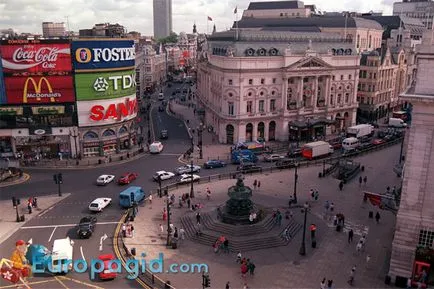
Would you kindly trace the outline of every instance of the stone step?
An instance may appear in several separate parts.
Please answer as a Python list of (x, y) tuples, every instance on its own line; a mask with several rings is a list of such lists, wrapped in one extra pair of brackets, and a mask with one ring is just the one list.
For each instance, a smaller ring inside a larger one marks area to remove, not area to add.
[(204, 214), (202, 217), (202, 225), (207, 229), (214, 231), (219, 232), (224, 235), (233, 236), (244, 236), (255, 235), (255, 234), (267, 232), (273, 229), (274, 225), (274, 221), (272, 216), (268, 216), (262, 221), (258, 223), (250, 225), (233, 225), (222, 223), (220, 220), (214, 219), (208, 214)]

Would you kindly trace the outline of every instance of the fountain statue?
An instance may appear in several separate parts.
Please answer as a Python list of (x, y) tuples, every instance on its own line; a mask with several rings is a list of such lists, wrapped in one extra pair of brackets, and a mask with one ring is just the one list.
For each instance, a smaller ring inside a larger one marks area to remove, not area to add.
[(225, 207), (222, 213), (222, 221), (226, 223), (234, 224), (249, 223), (249, 217), (252, 212), (255, 211), (254, 204), (250, 199), (252, 196), (252, 191), (249, 187), (245, 186), (243, 180), (243, 176), (239, 175), (237, 178), (237, 182), (235, 186), (230, 187), (228, 190), (228, 194), (230, 198), (226, 203)]

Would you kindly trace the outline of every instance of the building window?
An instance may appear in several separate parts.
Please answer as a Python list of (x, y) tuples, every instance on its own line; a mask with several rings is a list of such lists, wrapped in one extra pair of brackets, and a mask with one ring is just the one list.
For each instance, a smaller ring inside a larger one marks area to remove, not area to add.
[(273, 96), (276, 94), (276, 91), (273, 90), (271, 93)]
[(346, 93), (345, 96), (345, 103), (348, 103), (349, 101), (349, 93)]
[(361, 97), (360, 99), (360, 103), (363, 104), (364, 104), (364, 97)]
[(272, 81), (273, 84), (276, 84), (276, 78), (273, 78)]
[(248, 94), (249, 97), (253, 95), (252, 94), (250, 91)]
[(343, 95), (339, 94), (338, 93), (337, 100), (337, 104), (340, 104), (341, 102), (341, 96)]
[(233, 85), (233, 80), (231, 79), (229, 79), (228, 82), (229, 85)]
[(348, 79), (351, 80), (352, 79), (352, 75), (350, 75), (352, 74), (348, 75)]
[(261, 90), (260, 95), (263, 96), (264, 94), (263, 90), (262, 92)]
[(234, 103), (232, 102), (228, 102), (228, 114), (232, 116), (234, 115)]
[(418, 245), (423, 247), (426, 248), (433, 248), (434, 234), (434, 232), (432, 231), (424, 230), (420, 230)]
[(261, 84), (264, 84), (265, 83), (265, 79), (262, 78), (261, 80)]
[(247, 108), (246, 106), (247, 113), (252, 113), (252, 101), (247, 101)]
[(280, 16), (283, 17), (283, 13), (280, 13)]
[(375, 79), (376, 79), (377, 74), (375, 72), (373, 75), (374, 80)]
[(253, 79), (249, 79), (248, 81), (249, 85), (252, 85), (253, 83)]
[(335, 76), (333, 74), (332, 79), (334, 82), (335, 80)]
[(342, 80), (344, 80), (344, 75), (341, 75), (340, 78)]
[(334, 94), (331, 94), (330, 97), (330, 105), (333, 105), (334, 103)]
[(275, 99), (271, 99), (270, 102), (270, 111), (275, 111), (276, 109), (276, 101)]
[(264, 100), (260, 100), (259, 103), (259, 112), (264, 112)]

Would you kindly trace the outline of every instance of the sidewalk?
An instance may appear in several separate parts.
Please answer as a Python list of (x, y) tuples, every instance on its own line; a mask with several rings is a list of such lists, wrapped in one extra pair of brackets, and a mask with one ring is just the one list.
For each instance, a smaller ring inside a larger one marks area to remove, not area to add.
[(18, 207), (18, 212), (19, 216), (24, 215), (25, 221), (23, 222), (16, 222), (16, 209), (13, 207), (12, 200), (4, 200), (0, 201), (0, 244), (4, 241), (17, 231), (23, 226), (31, 219), (44, 213), (48, 209), (57, 203), (70, 196), (69, 192), (68, 194), (64, 194), (60, 197), (57, 195), (42, 196), (37, 198), (38, 208), (33, 208), (32, 214), (29, 214), (27, 207), (27, 199), (22, 198), (20, 201), (21, 203)]
[[(334, 280), (332, 288), (347, 288), (347, 279), (352, 266), (357, 265), (355, 288), (386, 288), (384, 278), (387, 273), (395, 224), (395, 215), (387, 211), (380, 211), (381, 217), (380, 224), (376, 224), (375, 220), (367, 218), (370, 210), (375, 212), (379, 209), (363, 202), (363, 191), (383, 192), (387, 186), (398, 186), (400, 181), (393, 172), (389, 162), (399, 153), (399, 145), (357, 158), (354, 160), (360, 162), (366, 167), (362, 175), (368, 178), (367, 187), (360, 187), (356, 180), (346, 184), (342, 193), (338, 189), (339, 181), (331, 177), (318, 179), (318, 173), (323, 168), (319, 166), (298, 169), (298, 204), (310, 201), (309, 188), (319, 189), (319, 202), (311, 201), (311, 210), (307, 218), (307, 225), (314, 223), (318, 226), (317, 236), (318, 244), (316, 249), (310, 248), (310, 234), (306, 233), (306, 246), (307, 254), (303, 257), (298, 254), (302, 236), (300, 231), (287, 246), (243, 253), (243, 257), (251, 258), (256, 266), (255, 276), (247, 276), (247, 282), (251, 288), (318, 288), (320, 282), (324, 277)], [(212, 288), (223, 288), (228, 280), (233, 288), (242, 288), (243, 282), (240, 277), (240, 267), (235, 261), (235, 253), (227, 254), (215, 254), (211, 248), (184, 239), (176, 250), (166, 248), (167, 222), (162, 219), (165, 198), (161, 199), (155, 196), (152, 204), (147, 203), (142, 205), (134, 222), (135, 236), (124, 241), (129, 249), (136, 248), (138, 259), (145, 252), (147, 264), (161, 253), (165, 254), (163, 273), (156, 275), (164, 281), (170, 280), (175, 288), (199, 288), (202, 280), (200, 273), (176, 274), (167, 272), (171, 264), (208, 264)], [(287, 209), (287, 202), (293, 191), (294, 170), (286, 170), (270, 174), (246, 176), (244, 184), (251, 187), (255, 179), (261, 182), (261, 188), (253, 192), (253, 201), (269, 208)], [(235, 185), (236, 180), (224, 180), (218, 182), (194, 185), (195, 195), (192, 204), (200, 203), (204, 205), (202, 212), (213, 210), (228, 199), (227, 192), (228, 187)], [(338, 233), (329, 219), (323, 220), (324, 203), (327, 199), (335, 204), (335, 213), (345, 214), (345, 224), (344, 233)], [(168, 193), (176, 196), (175, 206), (171, 210), (172, 223), (176, 227), (181, 228), (180, 218), (187, 214), (196, 214), (184, 208), (178, 208), (178, 196), (191, 190), (186, 186)], [(356, 245), (362, 234), (368, 235), (365, 251), (356, 253)], [(347, 232), (352, 228), (355, 234), (353, 243), (349, 244), (347, 240)], [(292, 209), (295, 218), (300, 219), (303, 215), (299, 209)], [(206, 200), (205, 190), (209, 187), (212, 192), (211, 201)], [(366, 258), (369, 253), (371, 257), (368, 264)], [(160, 231), (160, 224), (163, 224), (163, 232)]]

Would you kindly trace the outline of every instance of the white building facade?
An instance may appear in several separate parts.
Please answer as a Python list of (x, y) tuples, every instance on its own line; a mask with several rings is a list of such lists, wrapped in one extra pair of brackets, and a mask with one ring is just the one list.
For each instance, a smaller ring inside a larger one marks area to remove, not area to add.
[[(238, 142), (262, 139), (266, 141), (309, 140), (336, 132), (355, 123), (358, 104), (356, 99), (360, 60), (353, 43), (343, 41), (334, 33), (310, 33), (309, 38), (302, 38), (305, 33), (287, 32), (238, 31), (227, 31), (213, 34), (208, 42), (207, 55), (198, 63), (197, 89), (196, 93), (199, 101), (205, 110), (205, 123), (213, 128), (221, 143), (233, 144)], [(233, 40), (238, 36), (238, 41)]]

